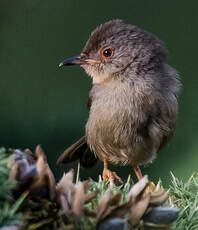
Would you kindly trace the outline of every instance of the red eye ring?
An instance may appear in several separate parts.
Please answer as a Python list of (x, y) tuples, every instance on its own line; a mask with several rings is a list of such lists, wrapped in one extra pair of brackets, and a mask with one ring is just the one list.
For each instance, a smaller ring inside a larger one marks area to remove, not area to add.
[(102, 49), (101, 52), (101, 57), (106, 59), (107, 58), (111, 58), (114, 54), (114, 49), (111, 47), (106, 47)]

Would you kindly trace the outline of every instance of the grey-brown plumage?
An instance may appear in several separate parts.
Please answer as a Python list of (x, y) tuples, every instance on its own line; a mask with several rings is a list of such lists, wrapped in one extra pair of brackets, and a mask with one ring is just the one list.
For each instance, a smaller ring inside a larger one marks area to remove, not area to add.
[(163, 43), (154, 35), (135, 26), (123, 23), (121, 20), (112, 20), (98, 27), (93, 31), (80, 56), (65, 60), (60, 65), (80, 64), (83, 69), (92, 77), (93, 83), (89, 98), (90, 111), (88, 120), (86, 126), (86, 143), (94, 154), (101, 160), (106, 160), (115, 164), (125, 165), (129, 164), (135, 167), (152, 161), (156, 155), (169, 141), (172, 137), (174, 133), (178, 110), (178, 104), (177, 97), (180, 87), (180, 82), (177, 72), (167, 64), (166, 55), (166, 50)]

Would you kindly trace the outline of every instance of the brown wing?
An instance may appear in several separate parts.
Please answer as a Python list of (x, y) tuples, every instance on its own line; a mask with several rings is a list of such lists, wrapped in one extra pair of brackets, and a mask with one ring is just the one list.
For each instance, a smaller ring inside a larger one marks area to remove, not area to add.
[(160, 146), (158, 150), (159, 153), (168, 143), (173, 137), (174, 132), (171, 132), (169, 135), (164, 137)]

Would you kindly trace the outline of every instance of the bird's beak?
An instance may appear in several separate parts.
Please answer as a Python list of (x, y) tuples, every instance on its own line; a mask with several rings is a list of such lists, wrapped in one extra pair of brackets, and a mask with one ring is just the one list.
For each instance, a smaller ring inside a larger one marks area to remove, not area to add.
[(66, 66), (74, 65), (79, 64), (77, 65), (90, 64), (100, 64), (101, 62), (100, 60), (88, 59), (83, 56), (76, 56), (74, 57), (73, 57), (66, 59), (59, 64), (59, 67)]
[(66, 59), (59, 64), (59, 67), (73, 65), (80, 64), (78, 65), (85, 63), (85, 59), (81, 56), (76, 56), (74, 57), (73, 57)]

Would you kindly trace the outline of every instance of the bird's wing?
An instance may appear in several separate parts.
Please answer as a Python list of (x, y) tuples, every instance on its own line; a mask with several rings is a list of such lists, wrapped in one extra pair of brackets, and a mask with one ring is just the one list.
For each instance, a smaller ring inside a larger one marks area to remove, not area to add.
[(61, 163), (65, 164), (70, 163), (77, 160), (80, 160), (81, 165), (84, 167), (89, 167), (87, 168), (94, 166), (97, 160), (95, 156), (89, 149), (87, 145), (86, 138), (87, 137), (83, 136), (76, 142), (65, 150), (60, 156), (57, 161), (57, 164), (61, 164)]
[(173, 137), (174, 132), (171, 132), (168, 136), (164, 136), (160, 145), (158, 151), (159, 152), (164, 148)]
[[(167, 129), (166, 127), (165, 130), (169, 130), (167, 134), (167, 132), (165, 132), (158, 150), (158, 152), (162, 150), (173, 137), (175, 129), (177, 117), (178, 111), (178, 102), (177, 97), (174, 93), (166, 99), (169, 101), (161, 104), (161, 113), (162, 123), (164, 123), (165, 120), (166, 122)], [(158, 112), (160, 108), (160, 107), (159, 107)], [(163, 127), (163, 124), (162, 125), (161, 127)], [(163, 108), (162, 106), (163, 104)], [(162, 129), (163, 131), (163, 128)]]

